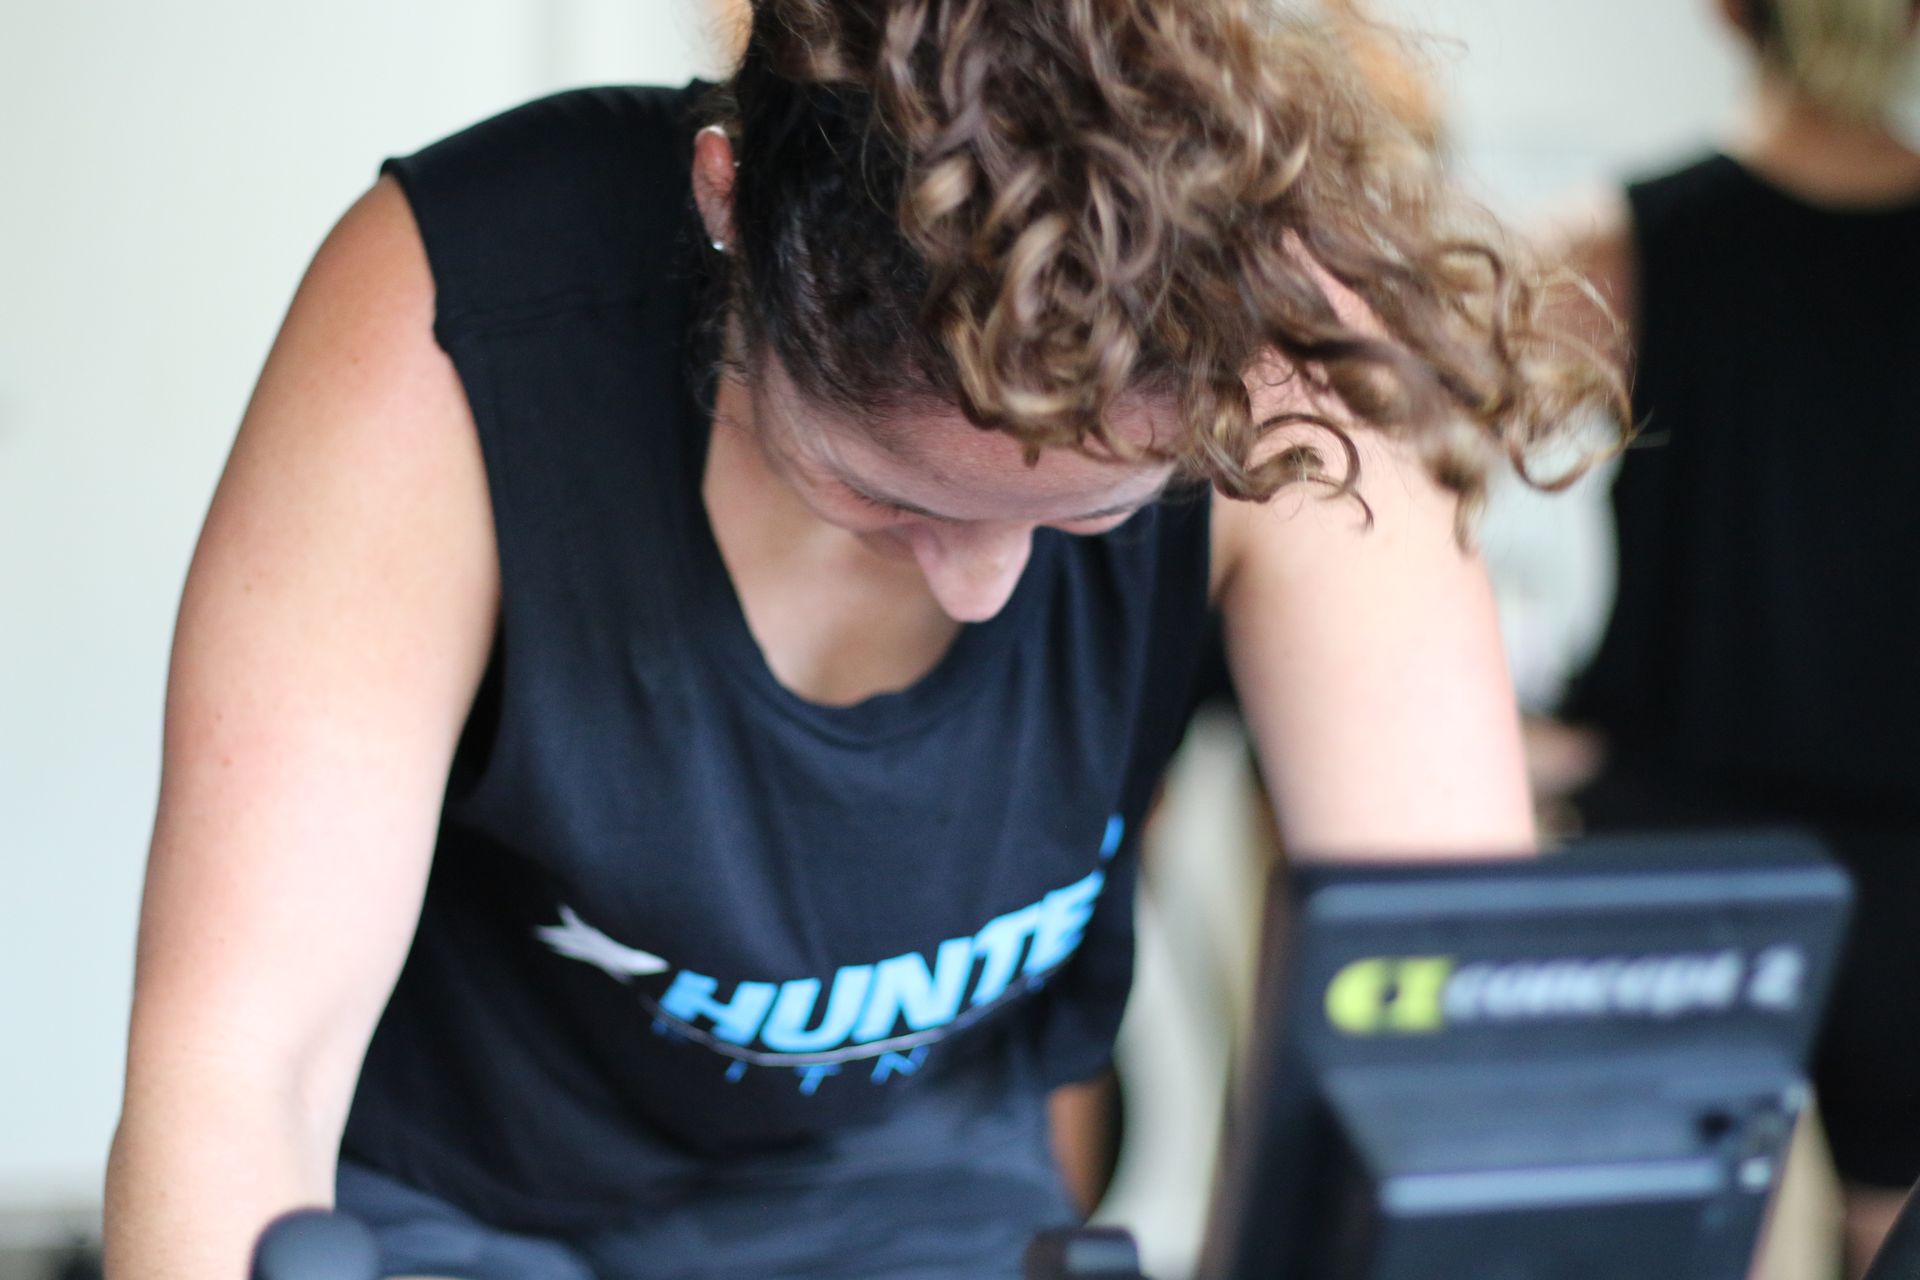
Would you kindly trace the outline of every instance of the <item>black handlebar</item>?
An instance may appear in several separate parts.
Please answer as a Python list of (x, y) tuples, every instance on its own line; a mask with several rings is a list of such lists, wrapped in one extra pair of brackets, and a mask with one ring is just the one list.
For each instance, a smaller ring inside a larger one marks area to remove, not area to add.
[[(293, 1211), (274, 1220), (263, 1233), (255, 1249), (250, 1280), (380, 1280), (378, 1249), (366, 1225), (349, 1215), (317, 1209)], [(1113, 1227), (1050, 1230), (1037, 1236), (1025, 1252), (1024, 1280), (1142, 1280), (1137, 1253), (1131, 1234)]]
[(1050, 1230), (1037, 1235), (1024, 1253), (1023, 1280), (1143, 1280), (1136, 1245), (1130, 1233), (1119, 1228), (1088, 1227)]
[(380, 1280), (378, 1251), (369, 1229), (352, 1216), (318, 1209), (295, 1210), (276, 1219), (264, 1230), (255, 1249), (251, 1272), (251, 1280)]

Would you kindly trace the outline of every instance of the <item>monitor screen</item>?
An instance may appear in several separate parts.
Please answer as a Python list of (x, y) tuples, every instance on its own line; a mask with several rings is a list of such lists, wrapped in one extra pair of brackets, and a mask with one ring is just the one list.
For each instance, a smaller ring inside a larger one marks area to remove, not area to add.
[(1843, 938), (1849, 884), (1811, 841), (1785, 833), (1595, 840), (1538, 860), (1306, 869), (1273, 893), (1257, 1048), (1241, 1079), (1201, 1275), (1207, 1280), (1743, 1280), (1796, 1116), (1806, 1104), (1805, 1065)]

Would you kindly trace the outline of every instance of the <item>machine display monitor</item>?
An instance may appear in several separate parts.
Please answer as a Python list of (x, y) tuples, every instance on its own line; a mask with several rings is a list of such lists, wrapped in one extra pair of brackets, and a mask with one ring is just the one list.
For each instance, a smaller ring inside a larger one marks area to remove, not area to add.
[(1273, 894), (1257, 1049), (1241, 1081), (1201, 1279), (1220, 1280), (1742, 1280), (1794, 1125), (1809, 1096), (1804, 1071), (1842, 942), (1850, 886), (1809, 839), (1759, 833), (1592, 842), (1536, 860), (1307, 870)]

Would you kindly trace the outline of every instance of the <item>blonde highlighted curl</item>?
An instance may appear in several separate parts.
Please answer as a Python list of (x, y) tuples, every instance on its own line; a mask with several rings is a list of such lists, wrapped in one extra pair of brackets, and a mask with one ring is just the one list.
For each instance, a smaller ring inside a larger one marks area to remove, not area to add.
[[(1371, 92), (1332, 28), (1254, 0), (755, 0), (747, 52), (712, 113), (734, 138), (739, 163), (728, 308), (749, 361), (771, 350), (803, 392), (868, 415), (926, 398), (958, 404), (970, 420), (1040, 449), (1065, 446), (1129, 456), (1109, 413), (1125, 396), (1163, 396), (1179, 408), (1179, 432), (1158, 451), (1231, 497), (1261, 499), (1302, 480), (1352, 494), (1360, 458), (1346, 423), (1370, 426), (1410, 442), (1435, 478), (1472, 511), (1502, 456), (1527, 475), (1534, 451), (1589, 403), (1624, 411), (1623, 389), (1601, 355), (1542, 327), (1545, 275), (1447, 187), (1430, 152)], [(1346, 466), (1326, 468), (1313, 447), (1259, 448), (1272, 431), (1293, 425), (1331, 433)], [(1281, 415), (1257, 418), (1248, 375), (1277, 366), (1293, 390)], [(1336, 305), (1328, 280), (1355, 294), (1373, 318)]]

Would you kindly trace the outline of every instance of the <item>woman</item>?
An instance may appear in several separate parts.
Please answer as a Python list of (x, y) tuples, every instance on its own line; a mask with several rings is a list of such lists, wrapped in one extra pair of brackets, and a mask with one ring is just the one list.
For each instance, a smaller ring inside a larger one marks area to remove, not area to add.
[(1828, 1132), (1847, 1191), (1852, 1268), (1862, 1269), (1920, 1168), (1920, 1003), (1885, 984), (1920, 961), (1910, 917), (1920, 884), (1920, 688), (1913, 679), (1912, 637), (1920, 621), (1913, 557), (1920, 544), (1909, 487), (1920, 466), (1920, 406), (1911, 385), (1920, 350), (1920, 138), (1909, 103), (1920, 84), (1914, 0), (1723, 0), (1721, 7), (1757, 62), (1757, 83), (1727, 149), (1612, 196), (1576, 250), (1593, 280), (1629, 323), (1635, 409), (1648, 445), (1628, 452), (1612, 494), (1620, 541), (1620, 593), (1601, 651), (1570, 697), (1569, 717), (1604, 733), (1611, 753), (1603, 777), (1576, 799), (1588, 827), (1792, 822), (1818, 829), (1855, 874), (1858, 889), (1851, 954), (1839, 982), (1816, 1072)]
[(1155, 776), (1178, 735), (1188, 672), (1209, 596), (1225, 608), (1237, 674), (1290, 846), (1327, 855), (1521, 851), (1532, 839), (1514, 718), (1483, 572), (1456, 535), (1488, 467), (1603, 382), (1534, 332), (1526, 278), (1470, 243), (1404, 139), (1354, 85), (1329, 38), (1247, 0), (1031, 5), (1024, 0), (762, 0), (743, 61), (724, 93), (603, 89), (536, 102), (394, 164), (323, 246), (284, 326), (216, 497), (182, 607), (123, 1114), (110, 1173), (109, 1267), (117, 1276), (230, 1274), (272, 1213), (334, 1197), (376, 1225), (389, 1271), (450, 1276), (721, 1275), (949, 1277), (1011, 1274), (1026, 1235), (1069, 1214), (1045, 1149), (1047, 1091), (1101, 1071), (1127, 986), (1133, 845)]

